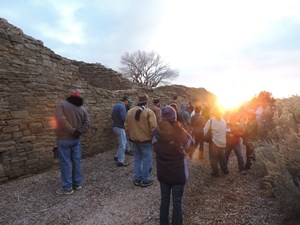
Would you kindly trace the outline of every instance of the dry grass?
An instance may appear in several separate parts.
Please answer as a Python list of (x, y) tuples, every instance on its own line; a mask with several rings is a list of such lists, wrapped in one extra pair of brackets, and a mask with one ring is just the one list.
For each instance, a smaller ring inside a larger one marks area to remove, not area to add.
[(282, 208), (287, 215), (289, 217), (300, 220), (299, 216), (300, 214), (300, 133), (299, 129), (300, 125), (300, 97), (295, 96), (288, 99), (277, 100), (276, 104), (276, 108), (273, 119), (274, 123), (274, 129), (270, 130), (268, 133), (267, 139), (263, 141), (255, 143), (258, 161), (256, 164), (256, 170), (261, 172), (264, 171), (264, 175), (265, 186), (278, 198), (281, 203)]

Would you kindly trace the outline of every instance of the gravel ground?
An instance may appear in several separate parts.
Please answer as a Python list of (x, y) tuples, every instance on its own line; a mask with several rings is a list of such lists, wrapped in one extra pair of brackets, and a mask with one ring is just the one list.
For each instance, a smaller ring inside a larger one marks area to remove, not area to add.
[[(82, 160), (82, 167), (84, 178), (84, 184), (83, 189), (69, 196), (61, 196), (54, 193), (59, 187), (60, 174), (57, 166), (43, 173), (28, 177), (10, 181), (0, 185), (0, 224), (28, 225), (36, 224), (41, 225), (45, 224), (100, 225), (155, 225), (159, 224), (159, 211), (160, 197), (159, 184), (156, 178), (156, 170), (153, 175), (155, 181), (153, 186), (143, 188), (134, 186), (132, 182), (133, 170), (133, 156), (126, 156), (131, 166), (118, 168), (113, 160), (114, 152), (109, 151)], [(236, 157), (232, 154), (229, 165), (230, 174), (214, 178), (210, 177), (210, 167), (206, 150), (206, 159), (201, 161), (196, 160), (198, 152), (194, 154), (193, 159), (189, 160), (190, 178), (186, 186), (184, 197), (184, 223), (192, 225), (208, 225), (213, 224), (244, 225), (281, 225), (284, 217), (280, 212), (275, 198), (268, 197), (261, 188), (260, 180), (252, 170), (245, 175), (240, 175), (237, 170)]]

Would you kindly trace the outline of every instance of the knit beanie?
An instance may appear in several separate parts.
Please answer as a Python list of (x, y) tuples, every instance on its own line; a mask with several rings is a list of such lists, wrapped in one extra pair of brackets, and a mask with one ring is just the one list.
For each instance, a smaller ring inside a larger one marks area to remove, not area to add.
[(169, 121), (173, 122), (177, 120), (177, 115), (175, 110), (172, 106), (168, 105), (167, 105), (163, 107), (162, 108), (161, 110), (162, 120)]
[(72, 90), (70, 94), (70, 96), (75, 97), (80, 97), (80, 93), (76, 90)]

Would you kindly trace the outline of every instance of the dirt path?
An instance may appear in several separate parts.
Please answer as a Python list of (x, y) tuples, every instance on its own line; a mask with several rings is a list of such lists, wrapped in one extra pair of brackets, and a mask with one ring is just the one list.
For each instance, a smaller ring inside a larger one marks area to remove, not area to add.
[[(84, 189), (76, 192), (70, 196), (59, 196), (54, 192), (59, 186), (59, 169), (55, 167), (46, 172), (26, 178), (14, 180), (0, 185), (0, 224), (28, 225), (36, 224), (40, 225), (47, 224), (120, 225), (124, 224), (133, 225), (159, 225), (159, 212), (160, 192), (154, 169), (154, 185), (146, 188), (136, 187), (132, 184), (133, 166), (133, 156), (127, 157), (131, 163), (130, 167), (122, 168), (116, 167), (113, 158), (114, 151), (110, 151), (83, 160)], [(195, 159), (189, 160), (190, 178), (185, 190), (184, 203), (184, 224), (197, 225), (222, 224), (277, 225), (282, 224), (282, 216), (279, 212), (277, 204), (274, 198), (266, 197), (260, 187), (260, 183), (254, 172), (250, 170), (247, 175), (240, 175), (237, 170), (236, 158), (232, 155), (229, 166), (230, 174), (214, 178), (210, 177), (210, 168), (208, 160), (200, 161)], [(198, 157), (196, 151), (194, 158)]]

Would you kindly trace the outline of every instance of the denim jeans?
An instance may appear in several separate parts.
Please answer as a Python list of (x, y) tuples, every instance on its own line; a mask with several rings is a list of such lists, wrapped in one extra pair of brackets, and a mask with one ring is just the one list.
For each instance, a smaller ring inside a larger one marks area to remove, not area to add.
[(129, 136), (127, 134), (126, 136), (127, 141), (126, 148), (127, 153), (128, 152), (132, 151), (132, 146), (129, 140)]
[(72, 189), (73, 186), (77, 186), (81, 185), (82, 181), (81, 170), (81, 150), (80, 139), (76, 139), (78, 140), (57, 140), (58, 154), (60, 165), (62, 186), (64, 190), (68, 190)]
[(184, 184), (180, 185), (171, 185), (160, 182), (161, 197), (160, 214), (160, 225), (169, 225), (169, 214), (170, 196), (172, 191), (172, 193), (173, 210), (172, 215), (172, 225), (182, 225), (183, 223), (183, 199), (182, 201), (184, 189)]
[(242, 154), (241, 146), (239, 142), (238, 144), (232, 145), (226, 145), (225, 154), (226, 161), (228, 164), (229, 156), (232, 150), (234, 150), (235, 153), (237, 158), (238, 166), (240, 172), (244, 170), (244, 162)]
[(125, 159), (125, 151), (127, 143), (127, 139), (125, 131), (125, 129), (116, 127), (113, 127), (113, 131), (117, 134), (118, 142), (119, 146), (118, 147), (117, 153), (116, 155), (118, 159), (118, 162), (123, 163), (124, 163)]
[(218, 169), (218, 162), (222, 170), (225, 174), (228, 174), (228, 170), (226, 162), (224, 150), (226, 148), (220, 147), (218, 147), (214, 142), (210, 142), (212, 143), (209, 143), (209, 154), (210, 162), (212, 170), (212, 174), (217, 175), (219, 174)]
[(137, 180), (141, 180), (147, 182), (151, 180), (152, 163), (153, 159), (153, 153), (152, 146), (151, 142), (147, 143), (133, 143), (134, 153), (134, 179)]

